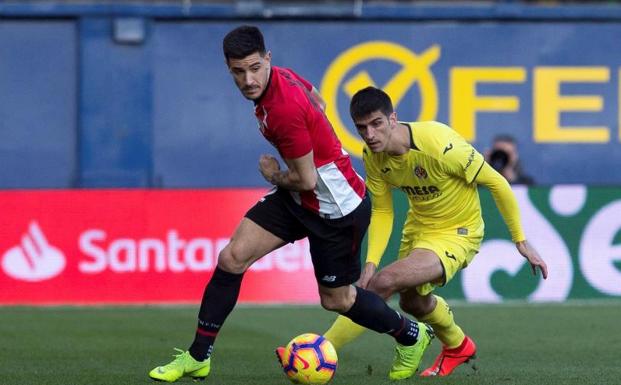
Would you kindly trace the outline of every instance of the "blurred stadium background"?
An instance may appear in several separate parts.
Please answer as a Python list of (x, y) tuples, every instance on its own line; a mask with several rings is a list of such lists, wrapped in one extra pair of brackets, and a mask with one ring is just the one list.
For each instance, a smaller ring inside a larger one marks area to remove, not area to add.
[[(603, 383), (614, 383), (621, 375), (616, 363), (598, 360), (616, 355), (597, 344), (604, 330), (615, 329), (621, 302), (621, 60), (621, 3), (614, 1), (425, 1), (0, 1), (0, 315), (0, 343), (17, 347), (0, 355), (0, 384), (36, 383), (65, 365), (50, 358), (74, 354), (73, 361), (107, 351), (110, 360), (120, 356), (114, 345), (89, 344), (85, 354), (63, 347), (38, 359), (51, 363), (30, 373), (22, 367), (47, 334), (78, 343), (73, 322), (95, 311), (111, 333), (139, 318), (145, 327), (130, 329), (146, 348), (134, 354), (136, 367), (124, 367), (115, 378), (106, 377), (104, 368), (75, 366), (50, 383), (143, 383), (154, 359), (153, 350), (188, 342), (196, 306), (221, 250), (242, 215), (267, 189), (256, 167), (260, 153), (275, 153), (256, 128), (251, 103), (242, 98), (230, 78), (220, 49), (223, 34), (244, 22), (261, 26), (276, 65), (291, 67), (314, 84), (328, 101), (327, 113), (358, 171), (363, 172), (359, 156), (361, 145), (348, 119), (349, 97), (359, 88), (372, 84), (382, 87), (392, 96), (401, 120), (439, 120), (452, 126), (484, 153), (498, 134), (510, 134), (518, 143), (522, 167), (537, 180), (535, 186), (514, 186), (527, 236), (550, 265), (549, 280), (534, 279), (515, 249), (489, 194), (482, 192), (487, 237), (477, 259), (440, 293), (464, 307), (466, 326), (478, 327), (477, 314), (498, 314), (499, 336), (505, 323), (512, 329), (528, 328), (531, 315), (555, 309), (540, 326), (561, 325), (560, 334), (585, 336), (574, 341), (577, 350), (590, 349), (592, 359), (571, 370), (560, 361), (541, 383)], [(282, 324), (282, 332), (264, 335), (268, 361), (270, 348), (299, 332), (309, 317), (318, 319), (313, 331), (323, 332), (332, 316), (318, 314), (316, 289), (306, 242), (302, 241), (268, 255), (247, 272), (241, 294), (242, 314)], [(522, 373), (509, 366), (476, 380), (457, 377), (459, 383), (531, 383), (532, 377), (549, 368), (542, 350), (532, 372)], [(221, 370), (214, 383), (282, 383), (274, 366), (244, 378), (234, 366)], [(191, 308), (51, 308), (47, 305), (127, 305), (191, 304)], [(334, 383), (378, 383), (380, 376), (361, 381), (355, 370), (366, 371), (366, 365), (351, 369)], [(240, 317), (228, 332), (239, 337), (234, 347), (248, 350)], [(398, 191), (395, 233), (400, 230), (407, 202)], [(543, 333), (530, 343), (549, 346), (551, 356), (559, 347)], [(394, 235), (383, 262), (393, 261), (399, 237)], [(188, 330), (164, 337), (162, 333), (181, 322)], [(148, 329), (163, 317), (167, 321), (157, 333)], [(217, 348), (238, 355), (224, 340)], [(284, 314), (280, 320), (259, 312), (267, 305), (267, 314)], [(520, 354), (533, 354), (527, 342)], [(96, 334), (79, 329), (86, 340)], [(251, 329), (249, 340), (264, 332)], [(347, 354), (365, 357), (353, 348)], [(520, 361), (510, 354), (503, 361)], [(374, 342), (361, 342), (371, 351)]]

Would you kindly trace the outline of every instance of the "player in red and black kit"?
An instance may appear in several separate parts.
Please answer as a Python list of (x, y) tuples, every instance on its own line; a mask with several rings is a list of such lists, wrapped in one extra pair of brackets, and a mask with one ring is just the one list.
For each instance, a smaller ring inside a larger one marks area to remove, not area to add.
[(352, 285), (360, 276), (360, 244), (370, 221), (370, 204), (362, 178), (354, 171), (349, 156), (343, 149), (323, 111), (324, 104), (316, 89), (307, 81), (288, 69), (271, 66), (271, 53), (266, 51), (260, 30), (252, 26), (243, 26), (230, 31), (223, 40), (223, 50), (230, 73), (244, 97), (253, 101), (260, 131), (277, 149), (287, 168), (281, 169), (279, 161), (271, 155), (262, 155), (259, 160), (259, 169), (265, 179), (275, 187), (246, 213), (228, 244), (219, 254), (218, 265), (205, 290), (198, 317), (198, 324), (194, 341), (188, 351), (182, 352), (169, 364), (155, 368), (148, 374), (154, 379), (172, 382), (184, 376), (204, 379), (210, 372), (210, 357), (216, 337), (225, 320), (236, 304), (243, 275), (253, 262), (287, 243), (308, 237), (312, 259), (322, 305), (325, 309), (337, 312), (366, 328), (391, 335), (409, 356), (405, 362), (397, 357), (393, 369), (412, 361), (412, 356), (421, 356), (433, 336), (431, 328), (424, 324), (410, 320), (392, 309), (376, 294)]

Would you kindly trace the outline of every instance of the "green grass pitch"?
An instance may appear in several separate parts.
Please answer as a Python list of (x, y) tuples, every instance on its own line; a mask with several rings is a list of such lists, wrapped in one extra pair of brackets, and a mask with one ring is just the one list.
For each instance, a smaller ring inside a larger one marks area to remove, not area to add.
[[(0, 307), (0, 385), (151, 384), (147, 374), (149, 369), (170, 359), (174, 347), (187, 348), (193, 336), (197, 306), (184, 307), (54, 307), (48, 308)], [(453, 307), (457, 320), (479, 345), (478, 372), (460, 368), (449, 378), (412, 378), (401, 383), (408, 384), (508, 385), (513, 384), (570, 384), (583, 385), (621, 384), (621, 301), (557, 305), (457, 305)], [(220, 334), (213, 358), (212, 371), (204, 385), (285, 385), (289, 383), (277, 366), (272, 348), (303, 332), (323, 332), (331, 323), (333, 315), (317, 307), (240, 306), (233, 312)], [(390, 384), (386, 376), (392, 359), (393, 342), (389, 337), (368, 333), (340, 352), (337, 374), (332, 385)], [(430, 364), (441, 347), (435, 339), (423, 362), (423, 368)], [(183, 379), (178, 383), (193, 383), (188, 379)]]

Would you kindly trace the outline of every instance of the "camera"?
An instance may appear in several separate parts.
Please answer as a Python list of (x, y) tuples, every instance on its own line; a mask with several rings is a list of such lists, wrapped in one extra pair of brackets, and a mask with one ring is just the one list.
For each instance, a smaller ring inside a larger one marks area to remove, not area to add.
[(492, 152), (489, 157), (489, 163), (495, 170), (499, 172), (504, 169), (507, 165), (509, 161), (509, 154), (502, 150), (497, 149)]

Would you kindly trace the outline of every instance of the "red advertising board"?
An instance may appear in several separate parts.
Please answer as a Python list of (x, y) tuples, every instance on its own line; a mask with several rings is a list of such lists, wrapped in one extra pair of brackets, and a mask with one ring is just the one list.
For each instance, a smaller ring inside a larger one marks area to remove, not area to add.
[[(218, 253), (224, 246), (245, 212), (266, 192), (262, 189), (176, 190), (66, 190), (0, 191), (0, 210), (2, 217), (0, 228), (0, 304), (90, 304), (113, 303), (171, 303), (198, 302), (217, 262)], [(245, 275), (240, 295), (240, 302), (316, 303), (318, 298), (307, 241), (303, 240), (283, 247), (255, 263)]]

